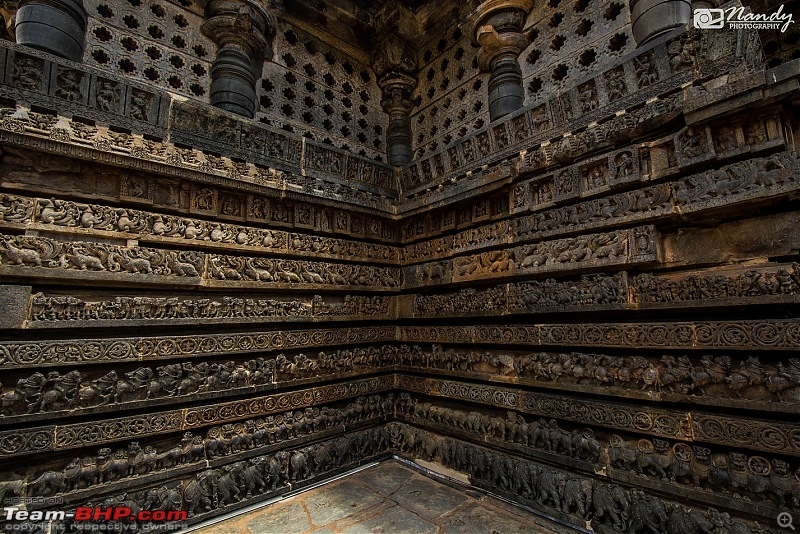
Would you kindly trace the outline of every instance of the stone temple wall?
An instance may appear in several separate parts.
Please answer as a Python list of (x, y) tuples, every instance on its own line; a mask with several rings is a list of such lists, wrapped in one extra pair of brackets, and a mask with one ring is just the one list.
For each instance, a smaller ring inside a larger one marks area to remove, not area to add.
[[(256, 120), (276, 127), (310, 137), (379, 161), (385, 160), (384, 134), (387, 119), (380, 108), (380, 93), (370, 67), (347, 53), (336, 49), (288, 22), (283, 22), (273, 44), (273, 58), (263, 63), (261, 78), (257, 86), (260, 110)], [(89, 16), (84, 63), (190, 98), (207, 102), (210, 85), (209, 75), (215, 48), (214, 42), (197, 30), (203, 24), (203, 10), (188, 0), (183, 4), (160, 2), (90, 0), (86, 5)]]
[[(484, 85), (486, 81), (480, 70), (478, 62), (479, 47), (473, 43), (470, 35), (463, 30), (459, 19), (454, 20), (450, 17), (444, 17), (435, 24), (436, 31), (430, 31), (431, 38), (419, 47), (417, 60), (420, 67), (413, 97), (415, 106), (411, 122), (416, 160), (456, 140), (465, 137), (489, 122), (487, 94)], [(467, 10), (469, 6), (464, 4), (463, 9)]]
[(288, 24), (276, 34), (274, 61), (265, 62), (260, 87), (260, 121), (293, 131), (378, 161), (386, 161), (385, 135), (387, 119), (380, 106), (381, 94), (370, 66), (362, 61), (323, 42), (317, 37)]
[[(630, 35), (619, 55), (600, 56), (584, 78), (532, 95), (521, 109), (489, 123), (485, 108), (463, 117), (473, 128), (446, 141), (442, 128), (415, 142), (415, 160), (401, 170), (377, 160), (375, 140), (387, 129), (373, 70), (351, 56), (353, 94), (338, 80), (331, 106), (341, 118), (343, 98), (367, 94), (365, 157), (355, 141), (346, 148), (283, 127), (279, 108), (261, 105), (254, 120), (243, 118), (138, 76), (148, 66), (137, 61), (136, 75), (114, 67), (92, 61), (99, 18), (92, 12), (83, 64), (69, 61), (15, 43), (0, 43), (0, 496), (61, 498), (27, 503), (28, 510), (122, 503), (144, 509), (186, 509), (191, 524), (308, 485), (389, 454), (431, 461), (465, 473), (472, 483), (571, 524), (606, 533), (757, 533), (774, 531), (779, 511), (800, 512), (800, 320), (800, 256), (796, 101), (800, 61), (766, 54), (757, 32), (675, 29), (634, 48), (625, 17), (613, 31)], [(437, 38), (420, 45), (413, 130), (422, 133), (419, 119), (450, 116), (430, 111), (462, 88), (484, 103), (489, 74), (473, 72), (469, 82), (427, 95), (426, 78), (439, 88), (463, 41), (467, 59), (478, 52), (454, 26), (439, 51)], [(288, 72), (314, 87), (314, 120), (324, 117), (326, 50), (343, 69), (346, 52), (308, 48), (307, 30), (277, 23), (276, 40), (294, 31), (302, 50), (291, 67), (279, 45), (258, 90), (265, 97), (264, 80), (282, 93)], [(552, 5), (532, 28), (550, 24)], [(108, 5), (118, 19), (128, 7)], [(524, 67), (525, 87), (537, 72)]]

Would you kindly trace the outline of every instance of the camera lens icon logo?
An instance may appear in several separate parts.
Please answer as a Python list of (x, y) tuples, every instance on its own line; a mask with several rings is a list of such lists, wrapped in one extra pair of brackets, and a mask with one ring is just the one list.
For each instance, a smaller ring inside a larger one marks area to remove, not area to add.
[(724, 26), (725, 18), (724, 11), (721, 9), (704, 8), (694, 10), (693, 24), (696, 29), (722, 29)]

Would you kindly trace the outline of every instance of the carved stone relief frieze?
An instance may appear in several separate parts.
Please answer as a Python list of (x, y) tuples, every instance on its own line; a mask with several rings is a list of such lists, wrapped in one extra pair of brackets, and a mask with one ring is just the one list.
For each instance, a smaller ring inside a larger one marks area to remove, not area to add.
[[(403, 249), (405, 263), (414, 263), (442, 256), (458, 242), (467, 244), (470, 249), (495, 245), (502, 241), (512, 243), (554, 236), (577, 229), (586, 230), (633, 221), (655, 220), (681, 213), (693, 213), (738, 202), (779, 196), (797, 188), (796, 172), (797, 162), (795, 157), (786, 153), (779, 153), (769, 156), (755, 158), (690, 175), (672, 182), (657, 184), (642, 188), (556, 208), (549, 201), (540, 207), (551, 207), (532, 215), (523, 215), (512, 220), (510, 231), (502, 224), (486, 225), (445, 238), (436, 238), (407, 245)], [(622, 151), (609, 158), (609, 166), (625, 165), (623, 157), (615, 161), (627, 151)], [(548, 183), (546, 178), (529, 182), (532, 192)], [(537, 198), (535, 192), (531, 204), (536, 210)]]
[(140, 445), (139, 441), (127, 443), (127, 447), (112, 452), (112, 448), (102, 448), (94, 458), (75, 458), (62, 469), (41, 472), (32, 468), (26, 478), (23, 492), (30, 497), (49, 497), (79, 492), (102, 484), (107, 486), (101, 491), (110, 491), (109, 485), (124, 481), (142, 483), (152, 474), (176, 469), (220, 458), (232, 459), (252, 449), (273, 445), (292, 446), (313, 436), (324, 436), (345, 427), (363, 426), (391, 415), (394, 409), (393, 393), (386, 396), (374, 395), (358, 397), (355, 401), (342, 405), (326, 405), (284, 412), (262, 418), (210, 427), (205, 430), (205, 438), (187, 430), (180, 439), (165, 445)]
[(800, 489), (800, 480), (793, 477), (795, 470), (790, 463), (778, 458), (769, 459), (759, 455), (750, 456), (740, 453), (724, 453), (706, 447), (656, 438), (626, 439), (616, 434), (596, 432), (591, 428), (564, 429), (555, 419), (525, 417), (513, 409), (500, 416), (480, 409), (471, 411), (443, 407), (402, 392), (397, 399), (398, 413), (401, 420), (431, 428), (444, 434), (482, 441), (489, 439), (504, 447), (554, 461), (568, 469), (604, 473), (612, 479), (627, 480), (627, 473), (652, 480), (678, 497), (684, 496), (687, 489), (715, 490), (731, 499), (741, 499), (740, 506), (744, 504), (760, 515), (768, 516), (776, 514), (773, 504), (795, 509), (800, 503), (791, 496)]
[[(691, 436), (690, 421), (688, 414), (677, 411), (658, 409), (639, 410), (625, 405), (597, 401), (589, 402), (558, 395), (538, 394), (533, 395), (513, 389), (481, 385), (477, 386), (464, 383), (432, 378), (421, 379), (398, 374), (398, 386), (405, 391), (482, 403), (504, 408), (516, 409), (534, 415), (557, 418), (582, 423), (598, 425), (634, 432), (645, 432), (661, 436), (687, 440)], [(611, 416), (618, 413), (617, 417)]]
[(755, 450), (800, 456), (800, 444), (797, 440), (797, 426), (777, 421), (743, 417), (737, 418), (702, 412), (685, 412), (667, 409), (637, 406), (596, 400), (590, 401), (562, 395), (537, 393), (533, 394), (515, 389), (457, 382), (444, 379), (426, 378), (422, 379), (405, 375), (397, 375), (397, 386), (406, 391), (427, 395), (480, 403), (507, 409), (513, 409), (529, 414), (630, 432), (647, 434), (679, 440), (709, 442), (724, 446), (735, 446)]
[(669, 348), (709, 348), (732, 349), (769, 348), (773, 350), (795, 350), (800, 342), (800, 326), (790, 319), (773, 319), (769, 320), (747, 320), (723, 321), (612, 323), (576, 324), (544, 324), (521, 326), (471, 326), (455, 327), (425, 326), (404, 326), (399, 329), (400, 340), (410, 342), (448, 343), (452, 342), (493, 343), (497, 342), (569, 346)]
[[(188, 278), (187, 284), (196, 285), (202, 279), (215, 284), (238, 285), (256, 282), (283, 285), (301, 284), (368, 287), (374, 289), (399, 287), (401, 280), (398, 268), (339, 264), (335, 265), (299, 260), (282, 260), (206, 254), (192, 251), (172, 251), (139, 247), (124, 247), (87, 242), (68, 243), (45, 238), (22, 237), (5, 235), (0, 237), (0, 268), (12, 268), (20, 274), (26, 272), (20, 268), (37, 269), (30, 276), (47, 276), (52, 269), (54, 277), (57, 271), (79, 271), (75, 278), (126, 279), (133, 275), (147, 276), (147, 280), (152, 281), (155, 275)], [(183, 232), (192, 229), (190, 220)], [(211, 225), (212, 232), (220, 229)]]
[(179, 321), (183, 320), (209, 322), (231, 319), (242, 321), (275, 318), (293, 319), (322, 317), (331, 318), (363, 318), (390, 317), (391, 302), (389, 297), (379, 296), (345, 295), (343, 299), (326, 299), (318, 295), (290, 300), (282, 300), (259, 298), (224, 297), (220, 299), (199, 298), (193, 299), (182, 297), (120, 296), (107, 300), (87, 300), (71, 295), (51, 295), (40, 292), (32, 296), (28, 326), (56, 326), (60, 323), (86, 322), (97, 326), (103, 321), (126, 321), (149, 322), (168, 320)]
[[(540, 510), (574, 524), (590, 524), (594, 531), (606, 533), (619, 532), (662, 532), (670, 534), (681, 534), (700, 525), (714, 525), (718, 532), (728, 534), (738, 532), (754, 534), (761, 531), (761, 525), (736, 518), (713, 507), (705, 511), (700, 507), (688, 508), (683, 505), (667, 501), (639, 489), (629, 489), (614, 482), (545, 465), (448, 436), (442, 436), (402, 423), (390, 423), (387, 428), (393, 446), (403, 455), (428, 461), (436, 461), (467, 475), (473, 483), (526, 503)], [(739, 514), (747, 516), (747, 510), (738, 510)]]
[(653, 225), (611, 233), (583, 235), (578, 237), (543, 242), (533, 245), (526, 245), (505, 250), (492, 251), (453, 259), (451, 272), (450, 262), (419, 265), (405, 270), (408, 286), (413, 287), (428, 283), (431, 269), (439, 265), (442, 272), (436, 279), (437, 284), (465, 280), (502, 277), (520, 274), (531, 274), (558, 270), (563, 272), (575, 269), (642, 263), (653, 263), (659, 261), (658, 234)]
[(153, 249), (142, 247), (123, 247), (94, 243), (73, 243), (61, 242), (46, 238), (41, 238), (5, 235), (0, 238), (3, 244), (0, 253), (0, 265), (13, 267), (18, 273), (20, 268), (34, 268), (46, 270), (38, 276), (46, 276), (47, 270), (63, 270), (127, 276), (132, 275), (156, 275), (193, 278), (198, 278), (203, 269), (204, 258), (201, 253), (189, 251), (182, 252)]
[[(68, 372), (48, 371), (47, 375), (35, 372), (17, 380), (17, 385), (0, 389), (2, 423), (39, 420), (89, 412), (95, 414), (116, 410), (147, 406), (174, 404), (179, 402), (201, 398), (208, 400), (236, 392), (252, 393), (320, 378), (341, 378), (345, 375), (352, 376), (359, 371), (392, 370), (400, 348), (385, 345), (374, 345), (351, 349), (321, 351), (315, 354), (280, 354), (243, 360), (222, 362), (210, 361), (172, 363), (160, 366), (147, 366), (118, 368), (110, 371), (72, 370)], [(419, 349), (404, 347), (403, 354), (415, 353)]]
[(450, 347), (434, 344), (430, 350), (412, 350), (399, 352), (397, 363), (404, 369), (422, 368), (437, 374), (446, 373), (498, 382), (511, 382), (565, 390), (590, 392), (637, 399), (686, 400), (707, 406), (728, 406), (746, 410), (761, 410), (781, 412), (797, 412), (800, 408), (800, 392), (797, 385), (800, 372), (798, 358), (782, 357), (778, 361), (732, 353), (720, 356), (683, 354), (620, 356), (579, 351), (561, 352), (544, 351), (534, 352), (479, 350)]
[(394, 384), (394, 377), (389, 375), (380, 377), (352, 381), (347, 384), (338, 384), (251, 398), (247, 400), (211, 404), (198, 408), (157, 412), (146, 415), (122, 417), (90, 423), (69, 424), (31, 429), (30, 435), (36, 440), (27, 440), (23, 447), (13, 436), (19, 435), (19, 431), (0, 431), (0, 443), (7, 442), (7, 446), (0, 450), (3, 457), (17, 456), (45, 450), (65, 450), (160, 434), (265, 415), (290, 409), (302, 409), (314, 405), (327, 403), (348, 398), (379, 393), (391, 389)]
[(360, 342), (387, 342), (396, 340), (396, 326), (378, 326), (374, 327), (271, 331), (262, 333), (204, 334), (181, 336), (151, 336), (65, 340), (9, 341), (0, 342), (0, 364), (5, 368), (24, 368), (32, 365), (47, 366), (66, 364), (82, 364), (164, 359), (185, 356), (240, 354), (258, 351), (285, 350), (291, 348), (315, 347)]
[[(159, 484), (134, 491), (124, 491), (128, 488), (111, 486), (118, 493), (105, 496), (105, 502), (140, 510), (166, 502), (187, 511), (188, 523), (192, 524), (238, 508), (243, 504), (253, 504), (285, 493), (294, 488), (315, 483), (360, 465), (386, 456), (389, 451), (389, 437), (383, 426), (357, 430), (346, 436), (334, 436), (322, 442), (297, 448), (293, 444), (286, 449), (256, 456), (248, 455), (231, 463), (217, 460), (211, 468), (204, 468), (184, 474), (173, 484), (167, 485)], [(154, 525), (147, 520), (134, 523), (138, 528), (147, 529)], [(76, 504), (90, 507), (92, 501), (78, 500)]]

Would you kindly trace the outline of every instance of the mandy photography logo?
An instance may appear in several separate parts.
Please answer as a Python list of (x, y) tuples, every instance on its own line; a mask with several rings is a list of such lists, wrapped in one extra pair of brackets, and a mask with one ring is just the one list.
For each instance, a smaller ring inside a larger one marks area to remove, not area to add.
[(783, 12), (784, 6), (780, 5), (775, 12), (768, 14), (754, 13), (747, 11), (745, 7), (741, 6), (730, 7), (725, 9), (719, 8), (698, 8), (694, 10), (693, 24), (696, 29), (721, 29), (727, 26), (730, 29), (752, 29), (763, 30), (768, 29), (775, 30), (779, 29), (783, 33), (793, 21), (793, 14)]

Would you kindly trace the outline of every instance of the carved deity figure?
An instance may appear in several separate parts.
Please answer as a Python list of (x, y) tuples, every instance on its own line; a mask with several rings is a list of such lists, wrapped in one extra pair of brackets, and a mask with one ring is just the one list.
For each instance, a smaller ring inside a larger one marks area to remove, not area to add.
[(25, 90), (36, 91), (40, 90), (42, 82), (41, 61), (35, 58), (22, 56), (24, 57), (17, 57), (12, 70), (12, 75), (15, 85)]
[(131, 118), (138, 120), (145, 121), (149, 121), (149, 110), (152, 99), (152, 95), (143, 91), (133, 90), (132, 92), (130, 105), (131, 109), (130, 114)]
[(107, 112), (117, 112), (119, 107), (119, 97), (116, 83), (112, 81), (99, 78), (98, 81), (98, 87), (95, 98), (97, 108), (102, 111)]
[(59, 73), (57, 80), (57, 87), (54, 93), (56, 97), (64, 99), (71, 102), (75, 102), (81, 100), (81, 74), (78, 70), (68, 69)]

